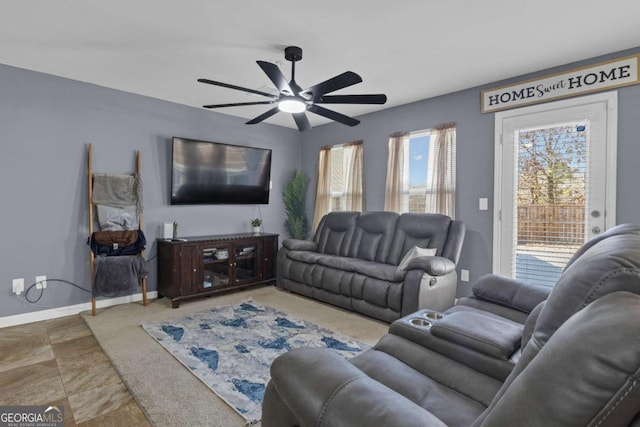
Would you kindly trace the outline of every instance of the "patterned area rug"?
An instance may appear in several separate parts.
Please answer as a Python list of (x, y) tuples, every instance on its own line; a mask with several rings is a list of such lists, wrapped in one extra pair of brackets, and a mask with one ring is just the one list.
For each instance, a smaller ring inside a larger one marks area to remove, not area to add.
[(247, 420), (248, 424), (258, 423), (261, 417), (262, 403), (266, 386), (270, 378), (269, 369), (272, 362), (277, 356), (297, 347), (314, 347), (329, 348), (348, 358), (352, 357), (369, 348), (369, 345), (318, 326), (310, 322), (298, 319), (269, 307), (249, 301), (233, 306), (224, 306), (178, 319), (164, 322), (143, 323), (142, 327), (177, 359)]

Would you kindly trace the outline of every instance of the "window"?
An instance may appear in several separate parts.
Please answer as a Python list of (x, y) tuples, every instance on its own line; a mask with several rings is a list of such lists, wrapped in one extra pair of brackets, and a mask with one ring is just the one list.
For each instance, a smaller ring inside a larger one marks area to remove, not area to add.
[(395, 211), (400, 213), (409, 212), (425, 212), (440, 213), (455, 217), (455, 124), (449, 123), (432, 129), (413, 132), (404, 132), (392, 135), (389, 140), (389, 152), (385, 201), (385, 210)]
[(362, 211), (364, 206), (363, 191), (362, 140), (346, 144), (324, 147), (320, 150), (318, 166), (318, 178), (316, 196), (316, 204), (314, 216), (314, 231), (324, 214), (334, 211)]
[(403, 154), (408, 161), (404, 162), (406, 171), (402, 174), (406, 174), (405, 183), (403, 186), (403, 196), (402, 212), (426, 212), (426, 195), (431, 183), (429, 182), (432, 177), (428, 175), (428, 171), (430, 148), (430, 132), (428, 131), (414, 132), (410, 134), (409, 143), (406, 148), (408, 152)]

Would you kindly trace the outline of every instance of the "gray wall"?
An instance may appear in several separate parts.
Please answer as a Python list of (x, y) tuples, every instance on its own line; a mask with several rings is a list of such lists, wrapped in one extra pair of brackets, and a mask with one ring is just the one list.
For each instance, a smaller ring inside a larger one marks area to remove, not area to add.
[[(267, 124), (248, 126), (239, 118), (8, 66), (0, 65), (0, 205), (0, 222), (2, 229), (0, 248), (0, 317), (24, 313), (45, 308), (61, 307), (90, 301), (90, 295), (65, 284), (51, 282), (37, 307), (20, 302), (11, 292), (12, 278), (25, 278), (25, 286), (34, 282), (36, 274), (68, 280), (90, 290), (88, 245), (87, 143), (93, 143), (94, 172), (130, 173), (135, 169), (135, 149), (141, 152), (144, 193), (144, 231), (148, 239), (147, 259), (156, 253), (155, 238), (160, 237), (160, 224), (165, 221), (178, 221), (180, 235), (202, 235), (251, 231), (249, 220), (259, 215), (257, 206), (169, 206), (171, 136), (177, 136), (273, 149), (272, 180), (273, 186), (269, 205), (260, 205), (265, 231), (283, 233), (284, 208), (281, 194), (285, 182), (300, 163), (300, 133), (294, 130)], [(156, 290), (156, 259), (150, 265), (149, 290)]]
[[(303, 142), (305, 149), (302, 154), (303, 169), (311, 176), (309, 203), (309, 216), (313, 216), (313, 199), (315, 192), (318, 150), (325, 145), (342, 143), (362, 139), (364, 148), (364, 162), (366, 209), (370, 211), (383, 210), (386, 172), (388, 134), (399, 131), (414, 131), (430, 128), (439, 123), (453, 121), (457, 122), (457, 177), (456, 216), (467, 225), (467, 235), (458, 269), (470, 269), (470, 281), (466, 283), (459, 282), (458, 295), (463, 296), (470, 292), (472, 284), (482, 275), (491, 272), (492, 267), (494, 127), (494, 114), (480, 114), (480, 90), (618, 57), (640, 52), (640, 48), (630, 50), (486, 85), (381, 111), (361, 117), (361, 124), (352, 128), (337, 124), (325, 125), (303, 134)], [(636, 188), (640, 178), (640, 91), (640, 85), (618, 88), (618, 136), (617, 223), (633, 222), (640, 223), (640, 203)], [(478, 200), (481, 196), (489, 198), (489, 211), (478, 211)]]

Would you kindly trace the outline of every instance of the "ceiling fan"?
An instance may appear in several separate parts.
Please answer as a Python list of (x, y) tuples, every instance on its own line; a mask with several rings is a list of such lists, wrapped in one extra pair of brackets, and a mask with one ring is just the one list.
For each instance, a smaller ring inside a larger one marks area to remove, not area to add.
[(304, 131), (312, 128), (304, 111), (311, 112), (349, 126), (356, 126), (360, 121), (324, 107), (317, 104), (384, 104), (388, 98), (383, 94), (345, 95), (327, 95), (327, 94), (362, 82), (362, 78), (356, 73), (348, 71), (303, 90), (295, 81), (295, 62), (302, 60), (302, 48), (294, 46), (285, 47), (285, 59), (292, 62), (291, 73), (291, 79), (288, 83), (277, 65), (264, 61), (257, 61), (257, 63), (273, 83), (279, 92), (277, 95), (202, 78), (197, 80), (200, 82), (242, 91), (270, 98), (263, 101), (206, 105), (202, 106), (209, 109), (242, 106), (268, 104), (277, 104), (275, 107), (245, 123), (248, 124), (257, 124), (281, 111), (291, 113), (299, 130)]

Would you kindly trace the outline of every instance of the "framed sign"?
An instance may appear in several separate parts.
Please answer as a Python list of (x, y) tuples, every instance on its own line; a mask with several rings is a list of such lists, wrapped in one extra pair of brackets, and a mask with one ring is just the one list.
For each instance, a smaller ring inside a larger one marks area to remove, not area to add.
[(569, 71), (555, 74), (493, 89), (481, 91), (481, 113), (487, 113), (585, 94), (640, 83), (638, 69), (640, 54), (639, 54), (587, 66)]

